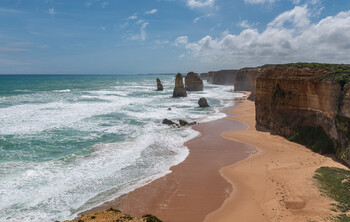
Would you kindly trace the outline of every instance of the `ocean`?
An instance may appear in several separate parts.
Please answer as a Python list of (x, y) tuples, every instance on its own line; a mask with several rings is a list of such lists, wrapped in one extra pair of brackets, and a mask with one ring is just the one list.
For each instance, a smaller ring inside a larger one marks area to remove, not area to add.
[[(221, 108), (233, 105), (233, 98), (243, 96), (238, 93), (232, 93), (233, 86), (221, 86), (206, 84), (203, 92), (188, 92), (187, 98), (171, 98), (176, 75), (25, 75), (0, 75), (0, 221), (50, 221), (72, 219), (78, 214), (131, 191), (169, 173), (171, 167), (183, 161), (189, 152), (184, 143), (200, 134), (189, 127), (173, 128), (160, 123), (165, 117), (174, 121), (182, 119), (189, 121), (205, 122), (225, 117), (220, 111)], [(212, 108), (199, 108), (197, 102), (200, 97), (206, 97)], [(156, 92), (156, 77), (161, 78), (165, 91)]]

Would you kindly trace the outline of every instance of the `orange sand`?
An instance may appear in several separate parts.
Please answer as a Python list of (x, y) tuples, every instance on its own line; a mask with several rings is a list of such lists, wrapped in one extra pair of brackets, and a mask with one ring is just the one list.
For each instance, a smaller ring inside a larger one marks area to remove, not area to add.
[(229, 118), (241, 121), (249, 125), (246, 130), (226, 132), (221, 135), (228, 139), (242, 142), (256, 146), (259, 152), (245, 160), (231, 166), (225, 167), (219, 171), (225, 178), (233, 184), (234, 191), (221, 207), (217, 210), (207, 215), (205, 222), (260, 221), (329, 221), (329, 216), (333, 213), (330, 209), (331, 200), (321, 195), (313, 179), (314, 171), (320, 167), (325, 166), (346, 168), (339, 163), (335, 162), (332, 158), (320, 155), (311, 151), (303, 146), (289, 141), (277, 135), (272, 135), (268, 132), (263, 132), (255, 130), (255, 106), (253, 102), (246, 100), (236, 105), (237, 109), (230, 111), (237, 115)]
[[(227, 118), (194, 126), (195, 129), (201, 132), (200, 136), (186, 143), (190, 151), (188, 158), (180, 164), (171, 168), (172, 173), (117, 199), (92, 210), (94, 212), (112, 207), (135, 216), (140, 216), (147, 213), (155, 215), (165, 222), (195, 222), (200, 221), (213, 222), (304, 221), (328, 221), (329, 216), (333, 213), (330, 209), (331, 200), (321, 195), (312, 177), (315, 170), (322, 166), (346, 168), (329, 157), (317, 154), (300, 145), (291, 142), (277, 135), (272, 135), (268, 132), (263, 132), (255, 130), (255, 107), (254, 103), (245, 99), (237, 100), (236, 107)], [(249, 157), (249, 153), (254, 153), (254, 145), (259, 152)], [(248, 128), (241, 130), (245, 126), (235, 120), (246, 123)]]

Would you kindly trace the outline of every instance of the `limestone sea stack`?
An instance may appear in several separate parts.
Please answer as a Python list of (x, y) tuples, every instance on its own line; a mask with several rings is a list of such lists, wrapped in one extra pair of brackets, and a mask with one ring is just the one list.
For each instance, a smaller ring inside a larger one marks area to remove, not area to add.
[(160, 79), (158, 78), (156, 79), (157, 85), (157, 91), (163, 91), (163, 86)]
[(187, 91), (203, 91), (203, 82), (202, 80), (197, 73), (191, 72), (190, 72), (186, 75), (185, 80), (185, 87)]
[(208, 104), (207, 100), (205, 100), (207, 99), (203, 97), (199, 99), (198, 103), (200, 107), (210, 107)]
[(173, 97), (187, 97), (187, 93), (183, 83), (183, 78), (181, 74), (179, 73), (178, 73), (175, 80), (175, 87), (173, 93)]

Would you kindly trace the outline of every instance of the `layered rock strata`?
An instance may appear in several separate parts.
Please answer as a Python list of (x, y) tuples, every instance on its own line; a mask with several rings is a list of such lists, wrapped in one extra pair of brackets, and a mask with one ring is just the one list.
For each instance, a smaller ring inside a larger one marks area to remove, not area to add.
[(235, 77), (238, 70), (219, 70), (221, 71), (213, 72), (208, 72), (207, 81), (209, 83), (219, 85), (234, 85)]
[(261, 66), (263, 67), (251, 68), (243, 68), (239, 70), (238, 71), (235, 77), (234, 86), (234, 90), (237, 91), (250, 91), (251, 93), (248, 99), (253, 100), (254, 102), (256, 93), (255, 91), (256, 85), (256, 81), (257, 77), (263, 73), (266, 68), (267, 67)]
[(178, 73), (175, 79), (175, 86), (173, 92), (173, 97), (187, 97), (187, 93), (183, 83), (183, 78), (181, 74), (179, 73)]
[[(347, 163), (350, 164), (350, 94), (350, 66), (342, 65), (314, 64), (297, 63), (297, 64), (278, 65), (267, 68), (256, 80), (256, 118), (257, 124), (265, 127), (283, 136), (290, 137), (304, 135), (310, 135), (310, 130), (321, 133), (316, 133), (315, 136), (321, 136), (323, 131), (327, 135), (332, 142), (331, 149), (335, 152), (337, 157)], [(314, 141), (315, 145), (323, 145), (316, 143), (319, 141)], [(301, 138), (306, 140), (309, 138)]]
[(187, 91), (203, 91), (204, 85), (203, 87), (203, 82), (197, 73), (191, 72), (190, 72), (186, 75), (185, 80), (185, 87)]

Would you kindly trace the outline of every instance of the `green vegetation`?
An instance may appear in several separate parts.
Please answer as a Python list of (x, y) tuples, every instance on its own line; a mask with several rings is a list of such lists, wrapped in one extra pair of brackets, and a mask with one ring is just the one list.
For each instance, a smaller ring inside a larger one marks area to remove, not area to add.
[(299, 127), (295, 132), (289, 139), (288, 137), (289, 140), (306, 146), (310, 148), (312, 151), (322, 153), (322, 154), (329, 153), (333, 153), (334, 151), (334, 146), (332, 141), (324, 131), (321, 127)]
[(133, 218), (133, 217), (127, 214), (126, 214), (122, 216), (123, 219), (132, 220)]
[(150, 214), (148, 214), (141, 217), (144, 219), (146, 219), (146, 222), (161, 222), (163, 221), (157, 218), (157, 217)]
[(286, 94), (284, 90), (280, 88), (279, 84), (277, 84), (276, 87), (273, 92), (272, 99), (275, 100), (275, 99), (280, 97), (281, 98), (285, 98)]
[(316, 68), (322, 68), (328, 70), (330, 73), (320, 78), (322, 79), (319, 80), (332, 81), (336, 82), (341, 83), (342, 87), (346, 84), (350, 82), (350, 65), (348, 64), (336, 64), (316, 63), (304, 63), (300, 62), (298, 63), (278, 64), (279, 65), (267, 64), (260, 67), (268, 68), (274, 66), (280, 67), (289, 66), (293, 66), (299, 68), (303, 68), (307, 67), (315, 69)]
[(337, 129), (341, 130), (348, 139), (350, 140), (350, 118), (345, 117), (338, 115), (336, 117), (336, 123)]
[(112, 211), (117, 213), (121, 213), (121, 211), (117, 209), (109, 208), (111, 209), (105, 210), (107, 211)]
[(338, 202), (338, 203), (334, 205), (335, 208), (331, 210), (342, 213), (336, 217), (335, 221), (342, 221), (340, 222), (350, 221), (350, 216), (346, 215), (350, 213), (350, 171), (338, 168), (330, 167), (322, 167), (317, 169), (315, 173), (314, 177), (318, 182), (320, 190), (328, 196)]
[(350, 65), (340, 64), (332, 64), (314, 63), (292, 63), (288, 64), (285, 65), (287, 65), (294, 66), (300, 68), (306, 67), (315, 68), (324, 68), (330, 71), (331, 73), (322, 77), (321, 80), (327, 80), (336, 82), (341, 83), (343, 87), (345, 84), (350, 82)]

